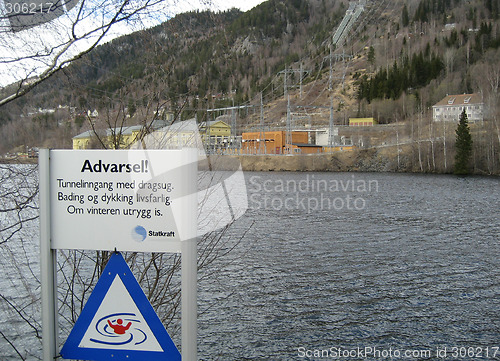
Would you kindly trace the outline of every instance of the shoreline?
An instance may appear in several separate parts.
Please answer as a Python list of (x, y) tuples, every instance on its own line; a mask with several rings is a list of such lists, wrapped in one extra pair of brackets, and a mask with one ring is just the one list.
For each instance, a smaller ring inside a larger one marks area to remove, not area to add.
[(38, 164), (38, 158), (10, 158), (6, 159), (4, 158), (0, 158), (0, 164)]
[[(234, 171), (238, 169), (240, 165), (243, 171), (252, 171), (271, 172), (275, 171), (306, 172), (359, 172), (435, 174), (453, 175), (453, 165), (450, 159), (448, 168), (436, 162), (436, 167), (432, 170), (421, 170), (419, 162), (411, 159), (411, 146), (404, 146), (399, 154), (388, 148), (379, 148), (361, 149), (323, 154), (291, 155), (211, 155), (205, 160), (200, 161), (200, 169), (206, 169)], [(469, 175), (490, 176), (500, 176), (500, 173), (490, 173), (476, 169)]]
[[(242, 171), (281, 172), (357, 172), (435, 174), (453, 175), (453, 164), (449, 158), (449, 166), (445, 168), (442, 162), (436, 162), (434, 170), (421, 170), (419, 161), (411, 157), (414, 151), (409, 144), (400, 146), (399, 157), (396, 146), (392, 146), (380, 148), (356, 149), (354, 150), (315, 154), (273, 155), (211, 155), (199, 161), (199, 170), (237, 171), (241, 166)], [(38, 164), (38, 158), (13, 158), (11, 159), (0, 159), (0, 164)], [(469, 175), (499, 177), (500, 173), (489, 173), (480, 169), (474, 169)]]

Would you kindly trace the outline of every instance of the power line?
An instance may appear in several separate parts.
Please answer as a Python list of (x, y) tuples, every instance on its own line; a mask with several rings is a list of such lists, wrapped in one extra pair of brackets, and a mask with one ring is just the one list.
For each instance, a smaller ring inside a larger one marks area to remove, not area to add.
[(283, 73), (284, 79), (284, 97), (287, 97), (288, 93), (288, 88), (291, 87), (297, 87), (297, 85), (288, 85), (287, 78), (287, 74), (292, 74), (298, 73), (300, 74), (299, 79), (300, 96), (302, 97), (302, 88), (303, 74), (306, 73), (306, 74), (310, 72), (310, 70), (304, 70), (303, 68), (302, 61), (300, 64), (300, 69), (287, 69), (285, 66), (285, 70), (278, 72), (278, 75)]

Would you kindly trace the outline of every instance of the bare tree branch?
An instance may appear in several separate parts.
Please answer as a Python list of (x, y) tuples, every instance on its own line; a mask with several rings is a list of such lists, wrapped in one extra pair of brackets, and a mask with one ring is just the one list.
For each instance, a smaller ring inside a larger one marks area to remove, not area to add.
[(15, 346), (5, 335), (2, 331), (0, 331), (0, 335), (5, 339), (14, 350), (21, 359), (22, 360), (26, 360), (21, 354), (17, 348)]
[(2, 294), (0, 294), (0, 298), (4, 300), (21, 318), (23, 320), (33, 329), (35, 333), (37, 338), (41, 339), (41, 337), (39, 331), (41, 328), (40, 324), (34, 324), (29, 318), (23, 311), (23, 309), (20, 309)]
[[(123, 0), (118, 3), (103, 2), (99, 4), (90, 0), (83, 0), (76, 15), (72, 19), (70, 38), (64, 39), (62, 33), (60, 42), (45, 49), (34, 49), (33, 54), (24, 54), (17, 57), (9, 55), (0, 56), (0, 63), (16, 65), (24, 64), (26, 60), (30, 60), (38, 66), (33, 65), (33, 70), (19, 82), (15, 91), (0, 100), (0, 107), (13, 101), (25, 95), (37, 86), (71, 63), (87, 54), (103, 41), (109, 33), (111, 29), (121, 23), (127, 23), (135, 20), (141, 15), (147, 13), (149, 9), (157, 7), (166, 0), (141, 0), (137, 1)], [(91, 17), (102, 18), (102, 24), (95, 24), (80, 34), (78, 32), (87, 27)], [(40, 63), (44, 63), (44, 69), (34, 80), (32, 76)], [(3, 48), (13, 46), (13, 44), (4, 44), (9, 41), (5, 39)], [(55, 27), (55, 31), (63, 32), (64, 27)], [(83, 49), (78, 50), (76, 54), (72, 54), (78, 49), (79, 43)], [(82, 43), (91, 41), (86, 46)], [(0, 40), (3, 35), (0, 31)], [(100, 5), (103, 10), (98, 10)], [(23, 46), (21, 42), (18, 46)]]

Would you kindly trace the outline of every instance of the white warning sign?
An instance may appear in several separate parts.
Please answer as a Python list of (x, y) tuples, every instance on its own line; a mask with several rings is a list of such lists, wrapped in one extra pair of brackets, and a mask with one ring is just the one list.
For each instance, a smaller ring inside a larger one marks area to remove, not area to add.
[(52, 249), (78, 249), (150, 252), (180, 252), (180, 241), (196, 237), (196, 209), (190, 209), (198, 203), (189, 200), (197, 197), (197, 151), (192, 149), (179, 150), (102, 150), (55, 150), (50, 152), (51, 244)]

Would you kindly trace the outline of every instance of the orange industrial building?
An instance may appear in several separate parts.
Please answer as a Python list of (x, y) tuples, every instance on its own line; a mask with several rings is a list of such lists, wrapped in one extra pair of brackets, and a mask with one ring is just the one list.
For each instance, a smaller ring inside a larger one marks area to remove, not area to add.
[[(301, 131), (292, 131), (291, 137), (292, 143), (291, 145), (286, 144), (286, 131), (267, 131), (263, 132), (250, 132), (242, 133), (242, 139), (241, 154), (287, 154), (292, 153), (305, 154), (322, 153), (322, 146), (312, 144), (308, 144), (308, 133)], [(290, 147), (291, 152), (289, 150)]]

